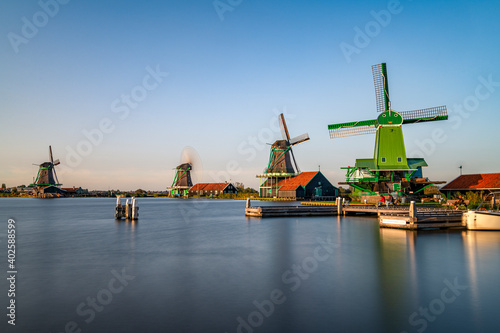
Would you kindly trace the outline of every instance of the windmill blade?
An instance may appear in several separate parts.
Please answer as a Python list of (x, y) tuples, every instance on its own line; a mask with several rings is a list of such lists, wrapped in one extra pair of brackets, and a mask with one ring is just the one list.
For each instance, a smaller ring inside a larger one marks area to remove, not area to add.
[(55, 181), (56, 179), (56, 184), (60, 184), (58, 180), (57, 175), (55, 169), (56, 168), (52, 168), (54, 175)]
[(428, 121), (448, 120), (447, 110), (446, 106), (440, 106), (431, 108), (415, 110), (411, 111), (405, 111), (399, 112), (403, 118), (403, 124), (407, 124)]
[(189, 146), (183, 148), (181, 155), (181, 163), (190, 163), (191, 167), (190, 173), (193, 184), (201, 182), (203, 178), (204, 172), (202, 160), (196, 149)]
[(376, 100), (377, 112), (383, 112), (390, 109), (390, 105), (388, 83), (386, 65), (385, 63), (380, 63), (382, 64), (373, 65), (372, 70), (374, 82)]
[(372, 134), (376, 133), (377, 129), (375, 126), (360, 126), (356, 127), (332, 129), (329, 130), (331, 139), (352, 136), (368, 134)]
[(281, 131), (282, 137), (284, 140), (289, 141), (290, 141), (290, 137), (286, 124), (283, 113), (282, 112), (279, 116), (279, 123)]
[(187, 163), (192, 164), (200, 159), (200, 157), (198, 153), (193, 147), (187, 146), (185, 147), (184, 147), (181, 153), (181, 157), (180, 159), (182, 163)]
[(364, 120), (366, 121), (349, 122), (329, 125), (328, 127), (331, 139), (336, 138), (359, 135), (368, 134), (372, 134), (376, 132), (377, 128), (376, 124), (376, 120)]
[(50, 144), (49, 147), (49, 154), (51, 163), (54, 163), (53, 158), (52, 150)]
[(300, 173), (300, 169), (299, 169), (298, 165), (294, 156), (293, 150), (290, 147), (290, 151), (293, 161), (293, 162), (295, 169), (296, 173)]
[(293, 145), (295, 145), (304, 142), (311, 139), (310, 138), (308, 134), (309, 133), (305, 133), (290, 140), (290, 144)]
[(56, 166), (60, 164), (60, 160), (58, 159), (57, 159), (53, 162), (54, 166)]

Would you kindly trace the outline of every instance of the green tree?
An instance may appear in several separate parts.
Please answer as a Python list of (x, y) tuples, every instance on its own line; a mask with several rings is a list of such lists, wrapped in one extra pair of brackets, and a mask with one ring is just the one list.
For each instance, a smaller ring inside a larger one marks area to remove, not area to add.
[(243, 192), (244, 190), (244, 184), (240, 182), (235, 182), (234, 184), (235, 188), (239, 191), (237, 192)]
[(5, 189), (6, 188), (6, 184), (4, 183), (3, 182), (1, 188)]
[(138, 197), (146, 196), (147, 192), (141, 189), (137, 189), (135, 192), (135, 196)]

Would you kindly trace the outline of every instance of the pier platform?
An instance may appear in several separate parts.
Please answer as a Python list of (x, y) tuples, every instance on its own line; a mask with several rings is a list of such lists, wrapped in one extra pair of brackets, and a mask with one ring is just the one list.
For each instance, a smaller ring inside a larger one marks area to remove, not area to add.
[(255, 217), (276, 217), (299, 216), (324, 216), (347, 215), (371, 215), (378, 216), (379, 226), (385, 228), (389, 228), (408, 229), (412, 230), (434, 228), (453, 228), (462, 229), (467, 227), (462, 221), (462, 211), (450, 210), (435, 207), (431, 205), (417, 205), (412, 201), (410, 205), (392, 206), (358, 205), (342, 205), (339, 199), (336, 203), (330, 202), (304, 202), (299, 206), (263, 206), (251, 207), (250, 200), (247, 200), (247, 205), (245, 209), (245, 215)]
[(415, 209), (412, 213), (411, 208), (406, 214), (386, 212), (379, 214), (379, 227), (405, 229), (415, 230), (420, 229), (439, 228), (443, 229), (444, 228), (465, 229), (466, 225), (462, 220), (463, 211), (443, 210), (438, 209), (426, 210)]
[(245, 215), (252, 217), (287, 217), (310, 216), (332, 216), (337, 215), (337, 207), (335, 206), (326, 207), (306, 206), (260, 206), (258, 207), (249, 207), (245, 208)]

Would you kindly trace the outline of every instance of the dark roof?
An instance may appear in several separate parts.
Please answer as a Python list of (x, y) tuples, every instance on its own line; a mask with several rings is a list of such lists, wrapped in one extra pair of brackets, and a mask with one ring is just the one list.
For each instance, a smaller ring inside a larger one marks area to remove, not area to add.
[(441, 190), (477, 190), (496, 189), (500, 189), (500, 173), (487, 173), (485, 174), (477, 174), (463, 175), (458, 177), (452, 181), (441, 188)]

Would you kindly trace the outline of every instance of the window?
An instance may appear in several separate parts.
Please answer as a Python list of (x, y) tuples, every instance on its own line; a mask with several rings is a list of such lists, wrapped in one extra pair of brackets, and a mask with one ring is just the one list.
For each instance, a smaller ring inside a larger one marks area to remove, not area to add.
[(385, 163), (386, 162), (386, 158), (384, 157), (382, 157), (381, 160), (382, 163)]
[(397, 160), (398, 163), (402, 163), (402, 157), (398, 157)]

